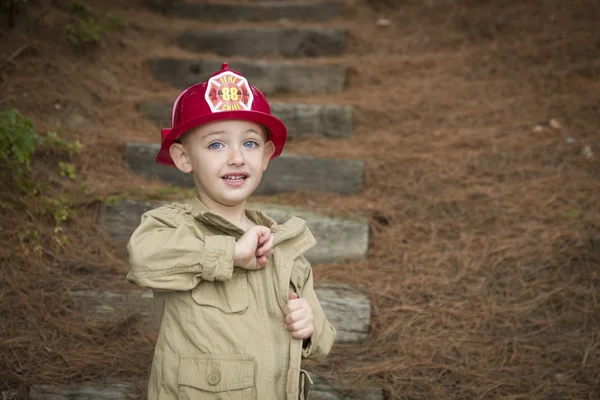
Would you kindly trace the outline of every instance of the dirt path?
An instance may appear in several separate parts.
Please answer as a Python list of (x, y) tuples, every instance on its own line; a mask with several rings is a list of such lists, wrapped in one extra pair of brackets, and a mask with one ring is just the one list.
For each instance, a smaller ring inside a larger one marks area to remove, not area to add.
[[(255, 200), (315, 207), (340, 215), (361, 214), (370, 217), (371, 243), (367, 260), (318, 266), (316, 280), (361, 286), (370, 295), (374, 312), (370, 336), (362, 345), (337, 345), (325, 366), (331, 376), (358, 386), (373, 378), (384, 387), (389, 398), (439, 399), (596, 398), (600, 395), (600, 281), (598, 275), (600, 260), (600, 6), (593, 1), (460, 2), (348, 0), (345, 18), (332, 24), (347, 29), (350, 44), (344, 55), (313, 63), (345, 63), (352, 68), (346, 91), (338, 95), (302, 95), (302, 102), (347, 104), (353, 106), (355, 122), (354, 137), (337, 142), (324, 138), (289, 142), (286, 152), (366, 160), (366, 186), (359, 194), (346, 196), (318, 193), (296, 193), (259, 197)], [(181, 197), (185, 193), (132, 175), (123, 164), (123, 146), (128, 140), (151, 141), (159, 135), (156, 126), (136, 113), (135, 102), (153, 99), (171, 99), (179, 91), (150, 77), (149, 57), (186, 54), (173, 46), (172, 38), (199, 23), (164, 16), (139, 4), (116, 1), (90, 2), (91, 6), (124, 17), (129, 23), (106, 37), (99, 48), (81, 53), (72, 50), (63, 32), (70, 14), (40, 0), (17, 18), (17, 26), (1, 35), (0, 63), (23, 46), (27, 48), (0, 68), (0, 106), (15, 107), (33, 119), (41, 133), (53, 129), (60, 120), (64, 137), (80, 140), (85, 146), (77, 160), (78, 177), (87, 183), (83, 192), (78, 183), (64, 183), (78, 207), (79, 217), (64, 229), (70, 240), (62, 247), (53, 242), (51, 221), (30, 219), (15, 209), (3, 214), (1, 231), (4, 286), (0, 286), (3, 319), (7, 321), (1, 334), (0, 389), (95, 378), (126, 378), (144, 384), (151, 355), (152, 337), (145, 336), (126, 315), (102, 322), (71, 312), (71, 302), (63, 290), (78, 286), (124, 286), (124, 250), (97, 227), (97, 201), (112, 196), (165, 199)], [(37, 225), (42, 235), (41, 254), (18, 238), (18, 233)], [(298, 101), (297, 94), (272, 96), (273, 100)]]

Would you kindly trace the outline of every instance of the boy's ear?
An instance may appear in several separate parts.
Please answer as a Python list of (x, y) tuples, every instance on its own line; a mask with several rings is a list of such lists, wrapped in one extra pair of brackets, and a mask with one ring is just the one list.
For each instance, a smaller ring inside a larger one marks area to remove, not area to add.
[(275, 151), (275, 149), (274, 145), (272, 141), (268, 141), (265, 145), (265, 149), (263, 163), (263, 171), (265, 171), (271, 158)]
[(173, 143), (169, 150), (171, 156), (177, 168), (184, 173), (188, 173), (192, 172), (192, 167), (191, 162), (187, 153), (184, 146), (180, 143)]

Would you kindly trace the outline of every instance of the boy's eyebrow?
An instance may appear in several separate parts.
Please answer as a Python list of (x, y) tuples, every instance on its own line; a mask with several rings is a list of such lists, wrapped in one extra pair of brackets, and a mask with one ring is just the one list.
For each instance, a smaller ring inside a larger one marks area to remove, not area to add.
[(212, 131), (202, 136), (201, 139), (204, 139), (210, 136), (217, 135), (225, 133), (224, 131)]
[[(215, 131), (209, 132), (201, 136), (201, 139), (205, 139), (211, 136), (219, 135), (221, 134), (225, 134), (226, 132), (222, 130), (218, 130), (220, 131)], [(252, 133), (262, 137), (264, 133), (265, 132), (260, 131), (260, 132), (252, 128), (250, 128), (244, 132), (245, 134)]]
[(263, 130), (258, 131), (254, 129), (250, 128), (252, 129), (247, 130), (246, 133), (250, 133), (251, 132), (259, 136), (266, 141), (269, 141), (269, 134), (267, 131)]

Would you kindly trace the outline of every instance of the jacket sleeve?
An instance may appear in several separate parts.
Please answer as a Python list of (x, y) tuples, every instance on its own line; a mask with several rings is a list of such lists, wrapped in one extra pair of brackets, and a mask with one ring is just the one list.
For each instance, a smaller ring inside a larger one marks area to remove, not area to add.
[[(314, 332), (310, 338), (304, 341), (302, 357), (316, 361), (322, 361), (329, 353), (333, 345), (337, 333), (335, 328), (331, 324), (326, 317), (314, 290), (314, 286), (312, 269), (309, 269), (309, 275), (304, 285), (304, 289), (301, 296), (306, 299), (312, 309), (314, 321)], [(304, 258), (304, 263), (309, 263)]]
[(213, 281), (223, 281), (231, 278), (233, 271), (233, 260), (235, 248), (235, 238), (228, 236), (205, 236), (191, 217), (175, 206), (164, 206), (148, 212), (142, 216), (141, 223), (131, 236), (128, 246), (130, 269), (126, 279), (133, 281), (142, 286), (158, 290), (178, 290), (182, 291), (191, 290), (202, 280)]

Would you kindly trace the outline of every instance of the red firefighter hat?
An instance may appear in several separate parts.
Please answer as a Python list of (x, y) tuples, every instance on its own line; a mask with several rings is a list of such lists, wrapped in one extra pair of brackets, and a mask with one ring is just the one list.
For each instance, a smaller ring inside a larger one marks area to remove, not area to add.
[(261, 124), (267, 128), (269, 136), (275, 147), (275, 151), (272, 158), (278, 157), (283, 150), (287, 137), (287, 130), (284, 124), (278, 119), (271, 115), (270, 107), (266, 98), (260, 90), (253, 86), (238, 72), (228, 68), (228, 64), (224, 62), (221, 66), (221, 70), (212, 75), (207, 81), (196, 84), (183, 91), (175, 100), (172, 112), (172, 127), (168, 129), (162, 129), (161, 146), (156, 158), (157, 162), (169, 166), (175, 166), (169, 151), (170, 147), (177, 139), (190, 130), (208, 122), (231, 119), (241, 119)]

